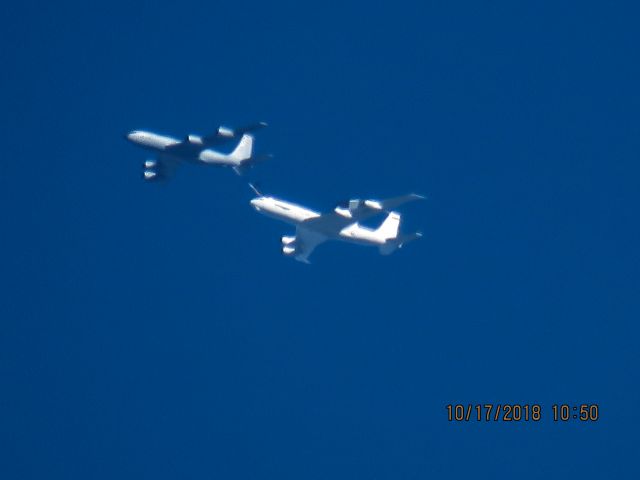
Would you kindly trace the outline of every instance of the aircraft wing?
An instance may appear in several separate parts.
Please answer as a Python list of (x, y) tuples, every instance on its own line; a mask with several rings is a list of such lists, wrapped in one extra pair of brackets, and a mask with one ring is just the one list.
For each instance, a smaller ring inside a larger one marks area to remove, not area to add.
[(263, 128), (267, 126), (267, 122), (260, 122), (252, 124), (251, 124), (240, 127), (233, 129), (233, 132), (235, 136), (241, 136), (247, 133), (250, 133)]
[(365, 201), (365, 204), (371, 208), (377, 209), (376, 208), (387, 211), (393, 210), (402, 204), (417, 200), (421, 200), (426, 197), (413, 193), (405, 195), (401, 196), (379, 201), (371, 200)]
[(303, 221), (301, 225), (305, 226), (314, 231), (323, 232), (329, 235), (335, 234), (347, 226), (357, 221), (352, 218), (348, 218), (341, 215), (334, 211), (333, 212), (325, 213), (317, 217), (313, 217)]
[(309, 263), (308, 258), (316, 247), (327, 240), (325, 236), (309, 230), (303, 227), (298, 226), (296, 229), (295, 242), (295, 258), (300, 261), (307, 263)]
[(331, 235), (338, 232), (347, 226), (352, 224), (375, 216), (384, 212), (387, 212), (405, 203), (425, 198), (416, 194), (409, 194), (384, 200), (350, 200), (342, 205), (338, 205), (334, 211), (323, 214), (318, 217), (313, 217), (303, 222), (304, 225), (313, 230)]
[(169, 146), (165, 148), (165, 151), (175, 156), (187, 156), (191, 152), (192, 148), (187, 142), (180, 142)]

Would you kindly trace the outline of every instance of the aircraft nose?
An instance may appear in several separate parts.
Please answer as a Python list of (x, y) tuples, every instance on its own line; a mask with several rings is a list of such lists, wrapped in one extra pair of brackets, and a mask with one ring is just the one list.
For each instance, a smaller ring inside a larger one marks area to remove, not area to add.
[(250, 203), (254, 209), (259, 210), (260, 199), (259, 198), (255, 198), (251, 200)]
[(140, 132), (136, 130), (134, 130), (124, 134), (124, 138), (130, 141), (135, 142), (140, 140)]

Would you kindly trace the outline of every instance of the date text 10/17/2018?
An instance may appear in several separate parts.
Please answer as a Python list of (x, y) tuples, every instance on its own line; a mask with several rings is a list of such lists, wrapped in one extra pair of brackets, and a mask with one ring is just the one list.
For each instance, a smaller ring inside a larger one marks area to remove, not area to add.
[[(473, 421), (482, 422), (511, 422), (528, 421), (539, 422), (543, 417), (543, 407), (538, 404), (498, 404), (489, 403), (485, 404), (446, 404), (447, 417), (448, 421), (465, 422)], [(576, 405), (564, 404), (553, 404), (551, 408), (552, 418), (554, 422), (567, 422), (572, 420), (583, 422), (596, 422), (599, 418), (599, 404), (580, 404)]]

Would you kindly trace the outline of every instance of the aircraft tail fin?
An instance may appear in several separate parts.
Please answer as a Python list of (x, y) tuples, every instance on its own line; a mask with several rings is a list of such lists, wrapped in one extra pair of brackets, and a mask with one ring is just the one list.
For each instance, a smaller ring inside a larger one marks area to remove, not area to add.
[(406, 244), (412, 241), (422, 237), (422, 232), (415, 232), (415, 233), (404, 235), (400, 235), (394, 239), (390, 239), (384, 244), (379, 247), (380, 254), (384, 255), (388, 255), (392, 253), (397, 249), (402, 248)]
[(230, 157), (234, 160), (240, 163), (252, 157), (254, 136), (248, 134), (244, 134), (235, 149), (231, 152)]
[(400, 234), (399, 230), (401, 221), (401, 215), (396, 212), (390, 212), (376, 232), (380, 234), (385, 241), (379, 248), (380, 253), (384, 255), (388, 255), (392, 253), (398, 248), (402, 248), (404, 244), (419, 238), (423, 235), (419, 231), (411, 234)]
[(397, 237), (400, 225), (401, 217), (399, 213), (395, 212), (390, 212), (386, 218), (380, 226), (375, 232), (379, 234), (385, 239), (393, 239)]

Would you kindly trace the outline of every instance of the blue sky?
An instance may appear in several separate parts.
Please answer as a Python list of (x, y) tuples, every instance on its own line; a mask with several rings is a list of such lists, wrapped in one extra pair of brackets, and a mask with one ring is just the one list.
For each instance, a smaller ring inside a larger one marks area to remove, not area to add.
[[(324, 4), (164, 2), (3, 6), (1, 34), (3, 163), (0, 186), (4, 222), (0, 307), (0, 472), (1, 478), (408, 478), (638, 478), (639, 471), (638, 238), (639, 115), (638, 8), (631, 3), (561, 2), (353, 2), (335, 8)], [(279, 237), (292, 229), (254, 213), (245, 181), (229, 171), (186, 166), (165, 186), (141, 181), (141, 163), (147, 156), (121, 138), (128, 129), (144, 128), (180, 136), (258, 120), (271, 123), (257, 138), (257, 148), (277, 155), (250, 174), (267, 192), (325, 211), (344, 198), (378, 198), (416, 191), (429, 200), (404, 207), (407, 230), (421, 229), (426, 236), (389, 258), (345, 243), (318, 247), (310, 267), (280, 256)], [(540, 403), (544, 416), (540, 423), (451, 423), (446, 420), (447, 403)], [(598, 403), (601, 417), (597, 423), (553, 423), (550, 410), (553, 403)]]

